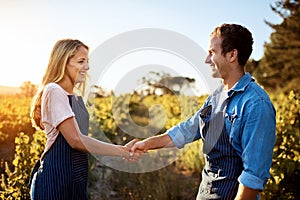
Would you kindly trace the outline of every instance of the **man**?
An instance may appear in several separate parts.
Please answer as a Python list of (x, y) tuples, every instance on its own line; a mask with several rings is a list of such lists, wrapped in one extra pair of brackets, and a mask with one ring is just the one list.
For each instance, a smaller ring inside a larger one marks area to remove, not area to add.
[(204, 104), (197, 113), (186, 121), (178, 124), (163, 134), (151, 137), (135, 143), (131, 148), (132, 152), (139, 150), (146, 152), (148, 150), (174, 146), (181, 148), (186, 144), (201, 138), (203, 141), (203, 151), (206, 163), (202, 172), (202, 179), (196, 199), (259, 199), (259, 192), (263, 190), (265, 184), (269, 177), (269, 171), (272, 161), (273, 150), (275, 141), (275, 128), (276, 124), (275, 117), (275, 110), (268, 96), (258, 84), (254, 80), (249, 73), (245, 72), (244, 67), (251, 54), (253, 41), (252, 35), (245, 27), (235, 24), (224, 24), (215, 28), (210, 37), (210, 45), (205, 63), (209, 64), (212, 70), (212, 76), (216, 78), (221, 78), (223, 84), (207, 98)]

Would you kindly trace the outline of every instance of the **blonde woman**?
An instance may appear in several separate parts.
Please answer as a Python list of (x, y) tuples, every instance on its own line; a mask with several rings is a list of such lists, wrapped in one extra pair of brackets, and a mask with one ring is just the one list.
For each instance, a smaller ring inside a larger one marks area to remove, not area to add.
[(45, 149), (40, 160), (34, 168), (30, 185), (31, 189), (31, 198), (35, 200), (40, 199), (44, 200), (51, 199), (79, 199), (81, 200), (88, 199), (87, 187), (88, 169), (88, 153), (111, 156), (120, 156), (131, 160), (138, 159), (139, 155), (130, 153), (127, 147), (107, 143), (99, 141), (88, 136), (89, 116), (81, 96), (74, 95), (74, 89), (78, 88), (84, 91), (84, 87), (89, 66), (88, 59), (89, 48), (85, 44), (78, 40), (68, 39), (64, 39), (58, 41), (53, 48), (46, 71), (42, 80), (40, 88), (32, 102), (31, 114), (33, 125), (45, 131), (47, 138)]

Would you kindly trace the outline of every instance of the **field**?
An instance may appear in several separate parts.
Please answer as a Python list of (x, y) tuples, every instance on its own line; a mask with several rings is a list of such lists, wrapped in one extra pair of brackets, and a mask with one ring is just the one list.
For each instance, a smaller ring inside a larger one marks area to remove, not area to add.
[[(203, 164), (203, 158), (200, 151), (202, 143), (199, 141), (194, 143), (176, 159), (167, 163), (164, 167), (144, 173), (129, 173), (106, 166), (102, 158), (93, 156), (90, 157), (89, 194), (91, 199), (194, 199), (201, 179), (200, 174)], [(44, 132), (33, 129), (30, 122), (29, 112), (31, 98), (12, 95), (1, 95), (0, 102), (0, 132), (1, 178), (0, 199), (29, 199), (27, 184), (31, 170), (43, 150), (45, 142)], [(125, 144), (134, 137), (127, 134), (122, 127), (131, 123), (128, 117), (129, 114), (134, 123), (144, 126), (148, 124), (150, 119), (148, 111), (151, 106), (154, 116), (160, 116), (161, 110), (153, 105), (161, 104), (167, 118), (164, 125), (160, 132), (161, 133), (194, 113), (204, 101), (205, 97), (191, 97), (170, 95), (156, 96), (150, 95), (145, 98), (129, 94), (117, 97), (112, 96), (101, 98), (96, 98), (89, 102), (89, 111), (91, 115), (90, 128), (90, 135), (96, 138), (119, 144)], [(271, 177), (262, 194), (264, 199), (299, 199), (299, 194), (297, 182), (300, 178), (299, 139), (300, 98), (293, 91), (288, 94), (277, 94), (271, 96), (277, 111), (277, 138), (271, 171)], [(152, 162), (141, 162), (142, 168), (148, 167), (152, 164), (160, 163), (169, 158), (167, 154), (153, 153), (149, 157)], [(154, 118), (154, 125), (159, 123), (160, 118)], [(113, 112), (118, 113), (119, 118), (114, 117)], [(136, 131), (127, 126), (129, 132)], [(141, 135), (146, 134), (141, 129)]]

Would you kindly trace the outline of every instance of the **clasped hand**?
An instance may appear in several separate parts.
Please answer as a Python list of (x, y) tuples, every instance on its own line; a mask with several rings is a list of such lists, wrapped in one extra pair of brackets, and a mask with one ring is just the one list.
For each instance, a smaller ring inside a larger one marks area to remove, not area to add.
[(141, 156), (148, 151), (148, 150), (144, 141), (141, 141), (137, 139), (133, 139), (133, 140), (129, 142), (125, 145), (124, 146), (129, 153), (129, 155), (125, 157), (122, 157), (128, 161), (133, 162), (135, 162), (140, 159)]

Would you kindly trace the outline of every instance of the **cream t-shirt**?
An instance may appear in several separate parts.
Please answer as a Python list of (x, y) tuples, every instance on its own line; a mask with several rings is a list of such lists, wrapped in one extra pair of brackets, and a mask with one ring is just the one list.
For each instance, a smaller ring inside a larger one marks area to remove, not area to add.
[(55, 83), (50, 83), (45, 86), (42, 96), (41, 101), (41, 108), (42, 122), (45, 128), (46, 135), (47, 139), (45, 149), (43, 154), (44, 154), (48, 151), (55, 141), (59, 133), (57, 126), (65, 120), (71, 117), (75, 116), (75, 115), (69, 103), (68, 95), (72, 95), (67, 92), (59, 85)]

